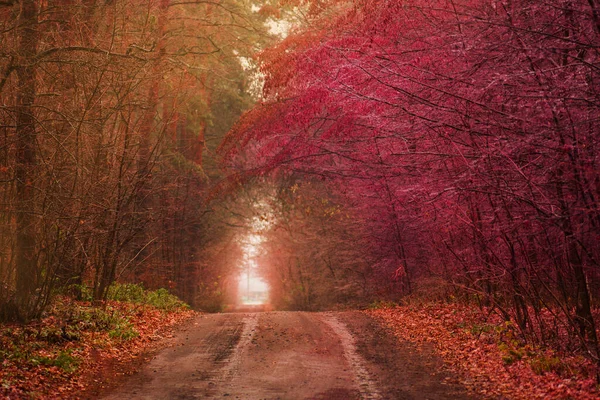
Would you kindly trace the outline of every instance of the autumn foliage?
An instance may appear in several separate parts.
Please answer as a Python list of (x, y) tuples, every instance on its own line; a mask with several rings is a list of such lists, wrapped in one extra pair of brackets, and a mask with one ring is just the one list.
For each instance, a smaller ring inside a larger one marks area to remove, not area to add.
[(496, 309), (505, 320), (514, 322), (521, 340), (544, 343), (559, 338), (565, 346), (598, 361), (599, 352), (593, 298), (599, 294), (600, 192), (599, 71), (600, 11), (595, 1), (556, 0), (535, 2), (521, 0), (499, 1), (441, 0), (358, 1), (323, 30), (295, 34), (262, 57), (265, 77), (264, 104), (245, 114), (221, 149), (230, 166), (260, 175), (277, 169), (328, 182), (329, 191), (345, 198), (345, 208), (360, 222), (365, 254), (377, 255), (376, 273), (395, 283), (395, 291), (407, 294), (417, 290), (424, 277), (439, 277), (460, 291), (454, 294)]
[(432, 346), (445, 362), (446, 367), (455, 373), (455, 377), (445, 378), (451, 383), (456, 379), (481, 398), (540, 399), (598, 399), (598, 393), (593, 362), (583, 356), (522, 343), (514, 324), (501, 318), (490, 309), (478, 310), (463, 304), (416, 304), (399, 308), (383, 307), (366, 312), (384, 324), (400, 341), (412, 343), (419, 349)]
[[(101, 307), (95, 306), (90, 301), (73, 301), (66, 297), (59, 297), (41, 320), (25, 325), (9, 324), (0, 326), (0, 398), (81, 398), (96, 395), (124, 374), (134, 372), (137, 363), (144, 354), (164, 344), (165, 339), (173, 336), (173, 328), (197, 314), (172, 296), (164, 293), (159, 295), (163, 302), (139, 302), (110, 300)], [(144, 291), (138, 286), (136, 292), (157, 298), (157, 293)], [(123, 297), (124, 293), (112, 292), (111, 297)], [(166, 299), (171, 306), (164, 308)]]
[(269, 39), (262, 24), (264, 17), (252, 12), (248, 3), (236, 0), (214, 2), (181, 2), (166, 0), (62, 1), (19, 0), (0, 3), (0, 321), (27, 321), (39, 318), (57, 292), (80, 296), (78, 289), (82, 284), (93, 288), (94, 300), (103, 300), (115, 280), (142, 283), (151, 288), (170, 288), (191, 304), (212, 296), (197, 285), (224, 274), (211, 268), (205, 253), (216, 253), (214, 239), (225, 235), (208, 215), (209, 204), (206, 199), (212, 181), (221, 176), (209, 151), (253, 98), (247, 93), (241, 59)]

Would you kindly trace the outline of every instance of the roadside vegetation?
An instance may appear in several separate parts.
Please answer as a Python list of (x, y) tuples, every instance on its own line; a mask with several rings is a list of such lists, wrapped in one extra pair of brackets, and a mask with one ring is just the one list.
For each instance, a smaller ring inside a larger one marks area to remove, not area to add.
[(139, 285), (129, 284), (114, 284), (108, 291), (108, 298), (105, 302), (95, 303), (85, 296), (89, 290), (85, 287), (80, 288), (84, 299), (76, 300), (71, 296), (57, 295), (40, 320), (26, 324), (0, 324), (0, 397), (17, 398), (72, 398), (84, 393), (97, 391), (119, 375), (131, 370), (133, 364), (146, 352), (158, 345), (160, 341), (171, 336), (171, 329), (194, 315), (187, 305), (164, 289), (149, 291)]
[[(468, 390), (480, 397), (494, 399), (502, 398), (517, 399), (597, 399), (600, 395), (597, 379), (599, 370), (589, 356), (575, 346), (564, 327), (556, 327), (556, 331), (547, 331), (547, 341), (530, 342), (524, 339), (517, 325), (504, 319), (498, 309), (487, 307), (480, 308), (461, 302), (431, 302), (409, 301), (400, 306), (394, 303), (382, 301), (373, 304), (366, 312), (391, 330), (400, 341), (413, 343), (418, 348), (425, 346), (434, 346), (437, 354), (443, 359), (446, 366)], [(540, 318), (550, 321), (554, 318), (547, 310)]]

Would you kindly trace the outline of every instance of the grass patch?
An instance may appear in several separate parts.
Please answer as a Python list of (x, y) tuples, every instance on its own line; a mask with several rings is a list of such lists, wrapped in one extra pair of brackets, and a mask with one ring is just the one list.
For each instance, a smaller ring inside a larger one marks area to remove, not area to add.
[(129, 340), (135, 338), (139, 336), (139, 334), (133, 325), (126, 319), (121, 319), (108, 333), (110, 337), (114, 339), (125, 340)]
[(146, 304), (165, 311), (171, 311), (182, 308), (185, 309), (189, 309), (189, 306), (174, 295), (171, 294), (167, 289), (161, 288), (154, 291), (149, 291), (143, 288), (143, 286), (139, 284), (122, 284), (116, 283), (109, 288), (107, 298), (111, 300), (128, 302), (140, 304)]
[(76, 371), (81, 361), (79, 358), (72, 356), (71, 351), (61, 351), (56, 355), (52, 357), (42, 356), (37, 356), (32, 358), (30, 362), (34, 365), (54, 366), (59, 368), (68, 373), (72, 373)]

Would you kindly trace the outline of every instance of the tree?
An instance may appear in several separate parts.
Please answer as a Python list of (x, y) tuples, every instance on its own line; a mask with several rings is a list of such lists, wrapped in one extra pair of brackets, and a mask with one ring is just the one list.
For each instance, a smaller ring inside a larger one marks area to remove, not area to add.
[(36, 63), (35, 59), (39, 37), (38, 33), (37, 8), (35, 0), (24, 0), (21, 4), (21, 8), (18, 23), (18, 65), (16, 69), (18, 78), (16, 100), (16, 121), (15, 134), (16, 138), (15, 175), (17, 200), (20, 206), (16, 215), (16, 270), (17, 305), (19, 318), (27, 319), (38, 308), (31, 303), (35, 301), (33, 294), (38, 284), (40, 272), (37, 265), (36, 233), (37, 223), (35, 200), (35, 183), (38, 177), (36, 171), (37, 140), (35, 118), (33, 108), (36, 95)]
[[(244, 72), (239, 57), (247, 57), (269, 39), (263, 24), (265, 17), (254, 12), (246, 1), (231, 0), (220, 2), (172, 2), (164, 0), (120, 0), (100, 2), (85, 0), (53, 1), (24, 0), (0, 4), (0, 93), (3, 101), (0, 110), (0, 197), (3, 201), (0, 210), (0, 319), (26, 319), (37, 316), (55, 292), (81, 293), (82, 285), (92, 286), (95, 300), (103, 301), (110, 285), (117, 279), (171, 288), (191, 302), (195, 301), (197, 288), (204, 278), (201, 273), (203, 261), (198, 258), (212, 233), (217, 237), (207, 216), (211, 211), (207, 200), (211, 187), (203, 168), (214, 161), (203, 143), (206, 129), (214, 136), (222, 135), (236, 115), (253, 100), (245, 91)], [(220, 174), (213, 173), (210, 179), (220, 179)], [(231, 103), (221, 105), (227, 95)]]
[(242, 117), (221, 149), (232, 167), (256, 176), (285, 169), (325, 179), (366, 222), (371, 236), (387, 259), (379, 266), (388, 279), (403, 277), (402, 291), (410, 291), (416, 275), (441, 275), (484, 304), (491, 304), (504, 318), (514, 320), (523, 339), (546, 340), (548, 326), (540, 315), (543, 307), (570, 325), (570, 340), (577, 340), (588, 355), (598, 359), (598, 345), (590, 289), (597, 291), (598, 244), (598, 114), (598, 51), (597, 10), (595, 4), (558, 0), (540, 3), (512, 2), (437, 1), (431, 2), (360, 1), (323, 30), (299, 33), (265, 55), (265, 101)]

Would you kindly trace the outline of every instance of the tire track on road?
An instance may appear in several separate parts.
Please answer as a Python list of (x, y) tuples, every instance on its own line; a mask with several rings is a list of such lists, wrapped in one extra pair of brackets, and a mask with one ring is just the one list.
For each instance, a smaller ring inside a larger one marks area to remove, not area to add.
[(217, 379), (219, 396), (224, 396), (229, 395), (228, 390), (228, 385), (240, 372), (241, 361), (248, 346), (251, 342), (256, 331), (258, 324), (259, 314), (254, 313), (245, 315), (242, 321), (243, 326), (241, 335), (235, 347), (228, 357), (222, 361), (225, 365), (221, 368), (219, 378)]
[(354, 338), (347, 328), (345, 324), (341, 322), (331, 313), (324, 313), (322, 319), (340, 338), (345, 358), (352, 369), (358, 389), (363, 400), (378, 400), (383, 398), (378, 389), (376, 380), (372, 378), (365, 366), (365, 361), (361, 355), (357, 351)]

